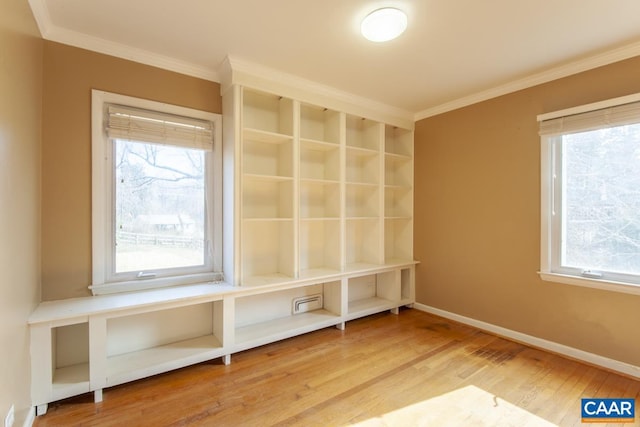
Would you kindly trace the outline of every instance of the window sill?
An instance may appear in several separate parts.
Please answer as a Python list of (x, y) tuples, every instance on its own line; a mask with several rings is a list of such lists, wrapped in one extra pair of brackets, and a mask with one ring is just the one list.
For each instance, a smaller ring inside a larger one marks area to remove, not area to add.
[(542, 280), (578, 286), (586, 287), (603, 290), (638, 295), (640, 295), (640, 285), (628, 283), (608, 281), (561, 274), (550, 272), (538, 272)]
[(222, 273), (201, 273), (179, 276), (138, 280), (106, 283), (98, 285), (88, 286), (93, 295), (104, 295), (125, 292), (130, 292), (169, 287), (187, 285), (201, 283), (217, 283), (224, 280)]

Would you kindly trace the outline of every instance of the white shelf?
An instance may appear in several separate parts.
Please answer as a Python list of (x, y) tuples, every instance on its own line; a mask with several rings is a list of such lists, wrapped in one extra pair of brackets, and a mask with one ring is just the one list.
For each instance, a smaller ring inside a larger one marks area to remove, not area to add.
[(396, 307), (399, 303), (376, 297), (372, 297), (350, 302), (349, 301), (348, 316), (350, 320), (355, 318), (362, 317), (390, 309)]
[(55, 369), (53, 377), (52, 386), (53, 399), (57, 400), (89, 392), (90, 391), (89, 372), (89, 363), (83, 363)]
[(275, 183), (288, 182), (293, 182), (293, 178), (289, 176), (267, 175), (262, 174), (258, 174), (244, 173), (244, 177), (247, 182), (271, 182)]
[(381, 153), (377, 149), (373, 149), (354, 146), (347, 146), (346, 148), (348, 157), (349, 155), (355, 158), (362, 157), (376, 157)]
[(384, 201), (385, 209), (385, 217), (402, 217), (411, 218), (413, 211), (413, 192), (407, 188), (397, 188), (395, 187), (391, 188), (385, 187)]
[(300, 143), (301, 147), (306, 150), (317, 151), (323, 152), (324, 151), (329, 151), (338, 150), (340, 147), (338, 143), (312, 139), (300, 137)]
[(301, 178), (299, 182), (303, 185), (313, 184), (320, 185), (330, 185), (334, 184), (339, 185), (341, 181), (328, 179), (306, 178)]
[(259, 129), (247, 128), (243, 128), (243, 137), (244, 141), (251, 141), (263, 143), (268, 144), (272, 144), (276, 145), (291, 142), (293, 139), (292, 135), (288, 135), (274, 132), (267, 131)]
[(346, 120), (346, 143), (348, 147), (353, 147), (366, 149), (376, 151), (376, 152), (380, 150), (381, 138), (381, 123), (351, 115), (347, 115)]
[(393, 155), (394, 156), (386, 155), (385, 158), (385, 185), (390, 186), (394, 186), (408, 188), (412, 188), (413, 184), (413, 163), (411, 158)]
[(300, 135), (301, 139), (322, 141), (336, 143), (340, 143), (341, 113), (317, 106), (306, 104), (302, 104), (300, 108)]
[(346, 185), (346, 209), (345, 214), (347, 218), (368, 217), (378, 217), (380, 213), (379, 199), (380, 195), (379, 187), (371, 185), (350, 185)]
[(249, 278), (256, 276), (260, 277), (271, 276), (295, 277), (294, 252), (294, 224), (292, 220), (286, 221), (247, 221), (243, 223), (242, 257), (243, 261), (242, 285), (250, 285), (254, 280)]
[(292, 282), (296, 279), (292, 276), (280, 273), (272, 273), (270, 274), (265, 274), (249, 276), (243, 278), (241, 285), (249, 287), (260, 287), (264, 286), (282, 284)]
[(235, 330), (236, 347), (236, 351), (257, 346), (298, 335), (315, 330), (335, 325), (342, 322), (341, 316), (323, 309), (271, 320), (260, 324), (244, 326)]
[(216, 336), (210, 335), (137, 351), (107, 358), (107, 386), (115, 385), (185, 366), (211, 359), (222, 355), (222, 345)]
[(242, 214), (244, 219), (256, 218), (269, 219), (293, 219), (293, 182), (291, 179), (269, 178), (263, 179), (253, 176), (247, 176), (244, 182)]
[(284, 143), (277, 144), (249, 141), (244, 141), (243, 146), (243, 173), (248, 174), (285, 177), (293, 178), (293, 144), (291, 140)]
[(293, 134), (293, 101), (283, 97), (264, 92), (246, 89), (242, 91), (242, 121), (244, 128), (292, 136)]
[(340, 146), (332, 143), (314, 142), (307, 140), (302, 140), (300, 144), (300, 175), (301, 179), (316, 179), (334, 181), (340, 181)]
[(320, 181), (312, 181), (304, 180), (300, 186), (300, 219), (313, 218), (339, 218), (341, 213), (340, 206), (341, 200), (340, 185), (334, 182)]
[[(41, 322), (32, 324), (32, 352), (38, 356), (33, 361), (38, 367), (34, 380), (34, 404), (39, 405), (95, 390), (97, 400), (102, 389), (215, 358), (228, 356), (235, 352), (331, 326), (343, 325), (346, 321), (403, 305), (413, 304), (414, 298), (414, 261), (401, 264), (352, 263), (343, 268), (303, 268), (298, 278), (276, 273), (247, 278), (246, 286), (232, 286), (195, 285), (181, 289), (167, 289), (163, 292), (136, 292), (118, 296), (131, 301), (127, 307), (114, 303), (122, 298), (93, 297), (79, 299), (70, 306), (94, 306), (98, 312), (79, 310), (63, 313), (53, 311), (46, 302), (37, 316)], [(89, 334), (85, 338), (92, 342), (89, 361), (55, 369), (51, 365), (58, 354), (66, 360), (76, 358), (66, 349), (60, 354), (52, 340), (63, 339), (59, 345), (68, 345), (76, 333)], [(321, 308), (299, 314), (290, 314), (295, 300), (322, 294)], [(85, 313), (87, 320), (78, 324), (78, 311)], [(56, 317), (55, 324), (43, 316), (44, 311)], [(177, 298), (158, 300), (160, 294)], [(195, 338), (176, 339), (186, 333)], [(236, 308), (227, 311), (233, 303)], [(101, 304), (91, 303), (97, 299)], [(69, 307), (68, 303), (58, 305)]]
[(378, 218), (371, 218), (353, 219), (349, 218), (346, 222), (345, 233), (345, 264), (380, 264), (382, 261), (382, 257), (380, 244), (381, 240), (381, 232)]
[(362, 150), (350, 150), (347, 152), (346, 163), (346, 182), (351, 183), (374, 184), (380, 184), (380, 166), (378, 154), (370, 154), (366, 151), (367, 155), (362, 155)]
[(326, 268), (308, 268), (300, 270), (299, 279), (302, 280), (314, 280), (312, 279), (321, 280), (329, 280), (333, 278), (339, 278), (342, 272), (340, 269)]
[(331, 219), (320, 221), (318, 220), (301, 222), (299, 229), (299, 266), (300, 270), (316, 269), (339, 269), (342, 263), (341, 243), (341, 222), (337, 219)]
[(83, 322), (87, 322), (87, 316), (150, 307), (173, 306), (203, 300), (221, 300), (224, 294), (233, 291), (234, 287), (225, 283), (206, 283), (164, 288), (137, 292), (95, 296), (87, 298), (78, 298), (54, 301), (42, 302), (29, 318), (28, 323), (32, 324), (46, 323), (84, 317)]
[(410, 259), (412, 256), (412, 249), (411, 244), (413, 240), (413, 222), (411, 218), (406, 219), (385, 219), (384, 228), (385, 250), (385, 264), (388, 260), (399, 259)]
[(410, 155), (405, 154), (401, 154), (385, 152), (385, 157), (389, 159), (402, 162), (410, 161), (414, 158)]
[(408, 158), (413, 158), (413, 132), (410, 130), (402, 129), (397, 127), (386, 125), (385, 128), (385, 154), (400, 156)]

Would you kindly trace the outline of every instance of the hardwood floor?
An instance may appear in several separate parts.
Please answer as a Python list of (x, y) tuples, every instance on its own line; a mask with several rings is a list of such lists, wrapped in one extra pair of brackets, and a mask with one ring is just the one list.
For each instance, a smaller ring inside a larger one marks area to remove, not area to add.
[(330, 328), (232, 355), (232, 364), (225, 366), (217, 360), (105, 390), (103, 403), (94, 404), (91, 394), (51, 404), (47, 414), (37, 418), (34, 426), (268, 426), (276, 425), (325, 426), (355, 425), (362, 426), (581, 426), (580, 403), (581, 397), (640, 397), (640, 382), (487, 334), (475, 329), (415, 310), (407, 309), (396, 315), (385, 313), (349, 322), (344, 331)]

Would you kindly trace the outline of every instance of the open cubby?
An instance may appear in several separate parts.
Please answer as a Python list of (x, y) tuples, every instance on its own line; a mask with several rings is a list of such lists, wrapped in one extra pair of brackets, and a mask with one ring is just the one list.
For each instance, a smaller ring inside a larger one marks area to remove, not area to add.
[(311, 181), (302, 181), (300, 187), (300, 215), (301, 219), (305, 219), (340, 218), (340, 187), (338, 183), (331, 183)]
[(340, 133), (341, 121), (340, 119), (341, 113), (321, 107), (303, 104), (300, 113), (300, 137), (302, 140), (319, 141), (334, 144), (340, 144)]
[(397, 262), (402, 261), (412, 260), (412, 253), (413, 223), (411, 219), (386, 219), (384, 227), (385, 253), (385, 263)]
[(242, 116), (242, 124), (244, 129), (252, 129), (272, 133), (293, 136), (293, 100), (279, 96), (263, 92), (243, 89)]
[(243, 225), (242, 254), (243, 263), (242, 280), (242, 285), (251, 286), (262, 285), (284, 280), (290, 280), (296, 276), (294, 256), (294, 229), (292, 220), (261, 220), (249, 221), (245, 220)]
[(300, 225), (300, 256), (299, 266), (301, 271), (300, 276), (305, 277), (313, 276), (322, 274), (339, 272), (341, 269), (341, 263), (342, 257), (340, 245), (341, 240), (341, 232), (340, 221), (336, 219), (334, 220), (312, 220), (302, 221)]
[(380, 192), (378, 186), (370, 185), (350, 184), (346, 186), (346, 218), (378, 218), (379, 214), (379, 198)]
[(340, 179), (340, 150), (338, 145), (319, 142), (301, 141), (300, 146), (300, 175), (302, 179), (307, 179), (333, 181), (338, 182)]
[(268, 176), (293, 177), (293, 144), (292, 140), (279, 141), (277, 143), (263, 142), (251, 140), (245, 140), (243, 147), (243, 171), (247, 174), (263, 175)]
[(347, 115), (346, 120), (346, 142), (347, 146), (357, 148), (379, 152), (380, 149), (381, 137), (381, 123), (371, 120), (350, 115)]
[(400, 270), (400, 275), (401, 297), (402, 301), (411, 304), (413, 303), (414, 296), (413, 275), (411, 268), (404, 268)]
[(385, 153), (388, 153), (411, 158), (413, 157), (413, 131), (404, 129), (389, 125), (385, 125)]
[(378, 184), (380, 181), (380, 171), (379, 154), (375, 152), (358, 149), (348, 149), (346, 155), (346, 183), (361, 183)]
[(395, 269), (392, 271), (349, 278), (347, 291), (348, 297), (348, 316), (351, 318), (361, 317), (396, 307), (397, 303), (400, 299), (400, 289)]
[(326, 283), (321, 283), (246, 296), (235, 297), (235, 348), (239, 350), (264, 344), (321, 328), (341, 323), (341, 281), (334, 281)]
[(385, 157), (385, 185), (390, 186), (397, 186), (409, 188), (413, 187), (413, 163), (411, 158), (403, 157), (387, 154)]
[(380, 264), (382, 261), (380, 251), (380, 224), (378, 219), (347, 219), (345, 230), (345, 257), (347, 269), (356, 269), (362, 266), (374, 264)]
[(243, 200), (242, 210), (244, 219), (292, 219), (293, 215), (293, 179), (279, 179), (275, 178), (271, 179), (260, 177), (245, 176), (243, 187)]
[(384, 214), (386, 218), (404, 218), (409, 219), (412, 217), (413, 207), (413, 194), (411, 189), (400, 187), (385, 187), (385, 192), (384, 196), (385, 200), (384, 207), (385, 205), (385, 212)]
[(106, 344), (107, 364), (106, 386), (112, 386), (165, 371), (168, 365), (197, 363), (218, 356), (222, 347), (222, 301), (212, 302), (124, 316), (107, 319), (107, 340)]
[(85, 393), (90, 391), (89, 350), (89, 331), (87, 322), (55, 327), (51, 329), (51, 341), (52, 391), (55, 398), (60, 399), (77, 394)]

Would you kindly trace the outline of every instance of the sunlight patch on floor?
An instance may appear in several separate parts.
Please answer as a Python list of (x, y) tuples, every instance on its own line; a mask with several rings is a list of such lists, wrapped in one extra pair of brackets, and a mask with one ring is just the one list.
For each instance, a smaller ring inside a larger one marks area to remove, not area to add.
[(537, 416), (473, 385), (465, 387), (385, 414), (379, 417), (354, 424), (359, 427), (388, 426), (422, 426), (455, 427), (464, 426), (493, 427), (497, 426), (532, 427), (551, 427), (556, 425)]

